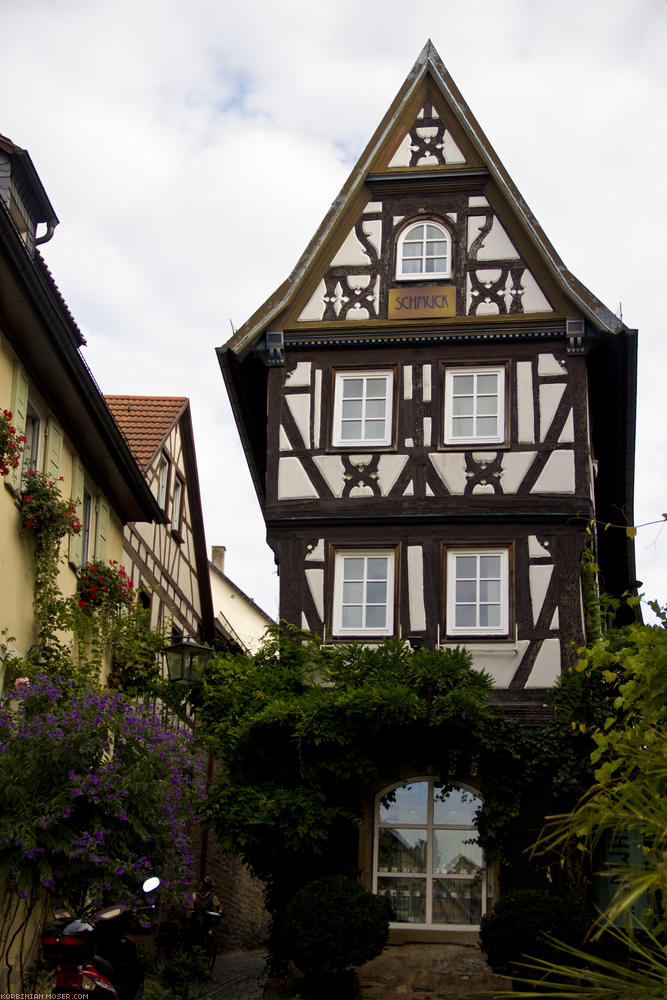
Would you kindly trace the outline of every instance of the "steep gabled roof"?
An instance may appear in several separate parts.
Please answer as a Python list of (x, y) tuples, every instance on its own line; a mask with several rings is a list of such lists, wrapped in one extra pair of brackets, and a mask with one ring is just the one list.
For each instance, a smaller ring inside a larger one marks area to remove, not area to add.
[(175, 423), (188, 405), (188, 399), (184, 397), (151, 397), (145, 396), (105, 395), (105, 400), (141, 468), (146, 471)]
[(43, 222), (53, 228), (60, 223), (58, 219), (27, 150), (17, 145), (9, 138), (0, 134), (0, 150), (15, 159), (21, 166), (25, 180), (29, 185), (37, 214), (36, 222)]
[[(395, 178), (406, 172), (393, 165), (392, 156), (405, 139), (425, 98), (432, 98), (445, 112), (455, 131), (455, 141), (465, 152), (461, 164), (449, 165), (440, 171), (444, 175), (471, 168), (487, 173), (507, 202), (518, 223), (560, 291), (598, 330), (615, 333), (625, 329), (624, 324), (569, 272), (520, 194), (429, 40), (420, 54), (402, 87), (316, 233), (288, 278), (217, 352), (222, 365), (224, 353), (229, 352), (240, 358), (249, 352), (272, 323), (279, 329), (282, 316), (300, 292), (307, 278), (324, 265), (324, 258), (346, 236), (350, 206), (360, 200), (365, 183), (383, 176)], [(438, 170), (428, 166), (423, 172), (433, 178)]]

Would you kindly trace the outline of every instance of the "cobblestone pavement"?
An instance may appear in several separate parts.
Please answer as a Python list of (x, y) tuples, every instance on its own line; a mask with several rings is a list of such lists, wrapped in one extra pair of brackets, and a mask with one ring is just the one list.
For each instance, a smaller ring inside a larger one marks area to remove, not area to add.
[(266, 954), (262, 951), (249, 952), (238, 951), (219, 954), (216, 961), (212, 982), (207, 991), (210, 1000), (261, 1000), (266, 979), (265, 968)]

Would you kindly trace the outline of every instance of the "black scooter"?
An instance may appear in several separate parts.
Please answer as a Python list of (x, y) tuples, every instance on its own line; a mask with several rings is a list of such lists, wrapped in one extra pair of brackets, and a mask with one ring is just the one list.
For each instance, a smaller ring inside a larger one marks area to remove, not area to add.
[[(44, 957), (58, 965), (55, 987), (51, 996), (68, 1000), (81, 1000), (85, 996), (91, 1000), (141, 1000), (144, 983), (144, 971), (134, 939), (129, 933), (130, 929), (136, 932), (151, 928), (149, 922), (138, 920), (141, 911), (119, 904), (103, 908), (89, 919), (60, 916), (45, 929), (41, 939)], [(160, 883), (159, 877), (151, 877), (144, 882), (143, 890), (146, 894), (155, 891)]]

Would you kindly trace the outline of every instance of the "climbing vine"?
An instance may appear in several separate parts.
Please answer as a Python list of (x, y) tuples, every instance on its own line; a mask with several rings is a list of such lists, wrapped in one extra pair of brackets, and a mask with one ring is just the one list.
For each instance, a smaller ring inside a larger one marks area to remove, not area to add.
[(483, 807), (477, 821), (480, 841), (488, 856), (510, 857), (516, 820), (537, 801), (567, 809), (591, 782), (590, 737), (572, 726), (563, 708), (549, 725), (527, 728), (490, 705), (491, 677), (473, 669), (470, 654), (461, 648), (444, 651), (411, 650), (398, 640), (388, 640), (374, 650), (355, 643), (326, 649), (316, 636), (289, 628), (277, 631), (255, 657), (220, 656), (208, 670), (201, 715), (207, 747), (225, 763), (225, 773), (212, 790), (208, 815), (224, 845), (240, 854), (267, 883), (274, 916), (299, 886), (317, 877), (357, 869), (358, 835), (364, 803), (379, 779), (389, 784), (405, 776), (407, 763), (412, 774), (436, 774), (444, 786), (467, 778), (479, 786)]

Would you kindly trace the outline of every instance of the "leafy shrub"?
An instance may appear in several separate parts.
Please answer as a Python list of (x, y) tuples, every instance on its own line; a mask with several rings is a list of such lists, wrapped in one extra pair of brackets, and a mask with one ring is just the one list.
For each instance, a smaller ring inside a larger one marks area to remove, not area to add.
[(532, 890), (514, 890), (501, 896), (491, 913), (482, 918), (480, 926), (480, 945), (493, 971), (505, 975), (516, 976), (522, 974), (519, 966), (526, 956), (533, 958), (548, 958), (553, 954), (554, 948), (545, 935), (575, 946), (581, 944), (591, 923), (591, 914), (581, 898), (575, 894), (558, 892), (548, 893)]
[(199, 1000), (205, 993), (203, 984), (210, 978), (208, 962), (204, 949), (197, 947), (188, 952), (178, 950), (169, 958), (160, 974), (161, 983), (169, 990), (171, 995), (179, 1000)]
[(381, 952), (388, 938), (388, 911), (383, 901), (351, 880), (342, 876), (330, 876), (316, 880), (297, 892), (287, 909), (284, 929), (287, 942), (287, 951), (301, 970), (310, 975), (333, 975), (354, 966), (360, 966)]

